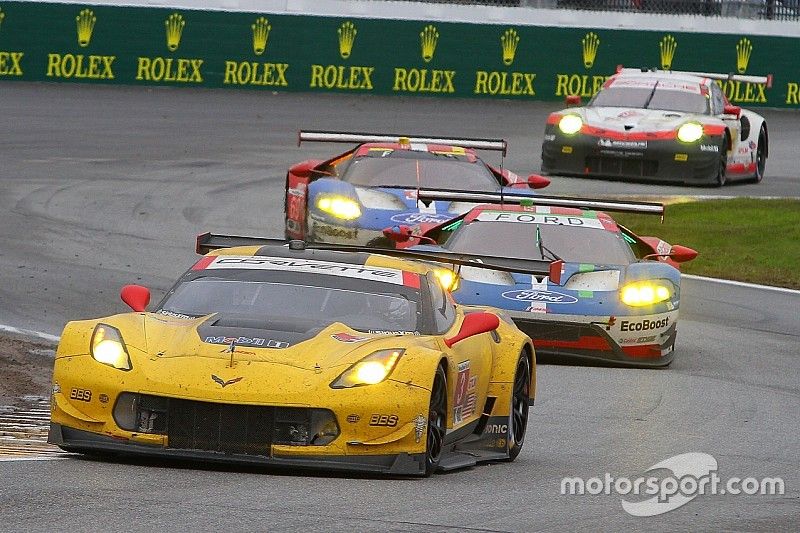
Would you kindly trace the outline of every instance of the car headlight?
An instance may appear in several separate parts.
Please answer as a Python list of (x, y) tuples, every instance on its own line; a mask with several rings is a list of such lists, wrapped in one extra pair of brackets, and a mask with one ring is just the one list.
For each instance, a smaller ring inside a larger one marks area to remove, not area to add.
[(374, 352), (357, 362), (340, 375), (330, 386), (333, 388), (348, 388), (358, 386), (376, 384), (385, 380), (391, 373), (405, 349), (388, 349)]
[(622, 302), (630, 306), (645, 306), (654, 304), (669, 299), (672, 295), (672, 290), (666, 283), (655, 281), (639, 281), (628, 284), (621, 289), (621, 298)]
[(583, 122), (580, 116), (572, 114), (569, 114), (562, 117), (559, 122), (558, 125), (561, 132), (567, 135), (571, 135), (576, 133), (582, 128)]
[(677, 138), (681, 141), (687, 143), (692, 143), (698, 141), (703, 135), (703, 127), (700, 123), (694, 122), (688, 122), (679, 127), (677, 134)]
[(454, 291), (458, 288), (459, 284), (459, 276), (454, 271), (447, 269), (437, 269), (433, 271), (435, 276), (444, 289), (450, 292)]
[(123, 340), (119, 331), (114, 327), (104, 324), (99, 324), (95, 327), (90, 344), (92, 357), (99, 362), (117, 369), (126, 371), (132, 369), (130, 358)]
[(360, 217), (362, 213), (359, 204), (354, 200), (345, 196), (321, 195), (316, 202), (318, 209), (335, 217), (346, 220), (353, 220)]

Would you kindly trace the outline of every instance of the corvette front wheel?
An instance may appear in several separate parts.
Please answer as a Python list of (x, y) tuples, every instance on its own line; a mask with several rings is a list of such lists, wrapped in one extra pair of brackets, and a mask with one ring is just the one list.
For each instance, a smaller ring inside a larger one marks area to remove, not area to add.
[(441, 459), (446, 428), (447, 406), (447, 378), (444, 370), (440, 365), (436, 372), (431, 390), (427, 429), (425, 460), (425, 477), (430, 476), (437, 470)]
[(508, 443), (508, 461), (513, 461), (519, 454), (523, 446), (527, 428), (529, 409), (531, 370), (531, 364), (527, 354), (523, 352), (520, 356), (517, 366), (514, 379), (506, 438)]

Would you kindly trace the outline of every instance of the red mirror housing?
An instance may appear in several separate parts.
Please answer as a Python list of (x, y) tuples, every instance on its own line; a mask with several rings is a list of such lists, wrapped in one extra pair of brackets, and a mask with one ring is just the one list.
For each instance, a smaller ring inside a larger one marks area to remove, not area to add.
[(123, 302), (125, 302), (134, 312), (141, 312), (145, 311), (150, 301), (151, 295), (149, 289), (143, 286), (133, 284), (131, 285), (126, 285), (121, 289), (120, 296)]
[(536, 174), (532, 174), (528, 176), (527, 182), (530, 189), (541, 189), (546, 187), (550, 185), (551, 181), (549, 178)]
[(499, 327), (499, 320), (498, 316), (487, 312), (470, 313), (465, 316), (460, 329), (458, 333), (454, 336), (444, 340), (445, 344), (449, 347), (460, 341), (473, 336), (495, 330)]
[(288, 172), (300, 178), (309, 178), (314, 172), (315, 168), (320, 162), (312, 160), (307, 160), (296, 164), (291, 167)]
[(557, 260), (550, 263), (549, 270), (548, 280), (557, 285), (561, 285), (561, 279), (563, 268), (564, 260)]
[(729, 104), (724, 106), (723, 110), (723, 114), (734, 115), (738, 118), (740, 117), (741, 113), (741, 107)]
[(673, 245), (670, 252), (669, 257), (673, 260), (678, 263), (682, 263), (690, 261), (694, 259), (698, 256), (698, 252), (696, 250), (680, 245)]
[(385, 228), (382, 232), (390, 241), (398, 243), (408, 242), (413, 235), (413, 231), (411, 227), (407, 225), (396, 225)]
[(565, 97), (565, 101), (568, 106), (578, 106), (582, 104), (582, 100), (580, 95), (568, 95)]

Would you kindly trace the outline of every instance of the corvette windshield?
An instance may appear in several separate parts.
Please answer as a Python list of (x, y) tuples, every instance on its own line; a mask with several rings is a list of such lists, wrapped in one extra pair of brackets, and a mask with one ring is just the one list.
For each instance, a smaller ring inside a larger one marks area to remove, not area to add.
[(469, 161), (462, 155), (442, 154), (405, 150), (388, 150), (356, 158), (351, 162), (342, 179), (354, 185), (374, 187), (381, 186), (413, 188), (420, 187), (490, 192), (499, 191), (499, 185), (494, 176), (481, 161)]
[[(635, 260), (630, 248), (617, 233), (596, 228), (576, 227), (552, 224), (534, 224), (530, 223), (474, 221), (461, 227), (445, 242), (445, 248), (456, 253), (470, 253), (531, 260), (554, 259), (547, 250), (567, 262), (576, 262), (614, 265), (629, 264)], [(537, 242), (537, 225), (544, 249), (540, 249)]]
[(270, 329), (270, 324), (291, 322), (307, 329), (315, 327), (325, 327), (335, 322), (342, 322), (353, 329), (365, 331), (373, 330), (410, 331), (417, 330), (418, 321), (417, 304), (401, 294), (393, 293), (378, 294), (345, 289), (298, 284), (260, 281), (248, 281), (210, 277), (203, 277), (179, 284), (162, 305), (160, 310), (163, 314), (194, 317), (215, 313), (226, 316), (239, 316), (251, 321), (260, 321), (265, 329)]
[(709, 112), (708, 99), (701, 94), (680, 90), (676, 90), (658, 87), (653, 92), (653, 87), (612, 87), (599, 91), (588, 105), (592, 107), (617, 107), (662, 110), (686, 113), (705, 114)]

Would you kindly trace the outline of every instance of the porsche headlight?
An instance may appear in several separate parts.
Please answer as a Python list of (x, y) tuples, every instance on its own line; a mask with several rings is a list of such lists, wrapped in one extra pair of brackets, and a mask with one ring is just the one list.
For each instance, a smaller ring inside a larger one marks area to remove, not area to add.
[(385, 380), (391, 373), (405, 349), (389, 349), (377, 351), (367, 356), (350, 367), (329, 385), (333, 388), (348, 388), (358, 386), (376, 384)]
[(361, 209), (358, 202), (348, 197), (335, 195), (320, 195), (317, 199), (316, 205), (320, 210), (337, 218), (345, 220), (354, 220), (361, 216)]
[(562, 117), (559, 122), (558, 126), (562, 133), (568, 135), (572, 135), (576, 133), (582, 128), (583, 122), (580, 116), (572, 114), (569, 114)]
[(454, 271), (447, 269), (437, 269), (433, 271), (435, 276), (444, 289), (450, 292), (454, 291), (458, 288), (459, 284), (459, 276)]
[(99, 362), (117, 369), (126, 371), (131, 369), (131, 361), (125, 345), (120, 333), (116, 328), (105, 324), (98, 324), (93, 333), (90, 344), (92, 357)]
[(679, 127), (677, 134), (677, 138), (684, 143), (693, 143), (699, 140), (703, 135), (703, 127), (700, 123), (694, 122), (688, 122)]
[(673, 292), (668, 283), (657, 281), (639, 281), (628, 284), (621, 289), (621, 298), (622, 302), (630, 306), (645, 306), (650, 305), (667, 300), (671, 297)]

